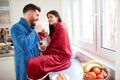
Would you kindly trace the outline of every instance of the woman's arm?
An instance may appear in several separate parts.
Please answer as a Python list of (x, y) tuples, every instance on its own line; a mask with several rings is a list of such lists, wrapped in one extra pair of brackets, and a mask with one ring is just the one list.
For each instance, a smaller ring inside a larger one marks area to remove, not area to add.
[(48, 34), (47, 38), (48, 46), (51, 40), (50, 36)]

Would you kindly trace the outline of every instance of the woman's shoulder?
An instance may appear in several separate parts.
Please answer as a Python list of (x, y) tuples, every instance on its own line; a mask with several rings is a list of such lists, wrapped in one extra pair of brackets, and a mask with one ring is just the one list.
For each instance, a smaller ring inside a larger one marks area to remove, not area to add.
[(63, 28), (67, 27), (65, 25), (65, 23), (61, 22), (60, 23), (59, 21), (56, 25), (56, 26), (58, 29)]
[(63, 33), (62, 34), (67, 32), (67, 28), (63, 22), (59, 22), (55, 30), (57, 32)]
[(62, 26), (66, 25), (62, 22), (59, 22), (55, 25), (64, 25)]

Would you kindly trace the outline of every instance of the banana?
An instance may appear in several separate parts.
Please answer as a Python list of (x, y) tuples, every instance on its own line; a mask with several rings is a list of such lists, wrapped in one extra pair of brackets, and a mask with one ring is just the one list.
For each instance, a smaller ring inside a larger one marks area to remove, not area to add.
[(91, 63), (98, 64), (101, 66), (101, 70), (103, 68), (104, 70), (105, 66), (103, 64), (98, 61), (94, 60), (92, 60), (86, 63), (88, 64), (85, 65), (93, 64)]
[(102, 67), (98, 64), (95, 64), (93, 63), (88, 65), (84, 68), (84, 72), (88, 72), (94, 67), (98, 67), (98, 68)]
[(93, 67), (97, 67), (101, 69), (104, 69), (106, 67), (104, 65), (99, 62), (95, 60), (92, 60), (88, 62), (87, 63), (82, 65), (83, 70), (85, 73), (90, 71)]

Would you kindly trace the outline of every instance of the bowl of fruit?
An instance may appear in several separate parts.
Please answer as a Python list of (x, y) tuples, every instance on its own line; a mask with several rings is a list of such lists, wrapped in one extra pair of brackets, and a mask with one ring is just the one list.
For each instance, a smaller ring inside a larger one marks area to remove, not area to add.
[(92, 60), (88, 62), (83, 64), (82, 66), (84, 74), (83, 76), (83, 80), (109, 80), (109, 72), (105, 66), (101, 63), (95, 60)]

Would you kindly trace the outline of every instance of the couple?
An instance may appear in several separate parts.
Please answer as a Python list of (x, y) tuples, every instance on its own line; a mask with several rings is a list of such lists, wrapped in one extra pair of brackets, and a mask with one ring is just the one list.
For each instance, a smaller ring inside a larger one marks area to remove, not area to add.
[[(12, 26), (11, 30), (11, 34), (13, 42), (15, 53), (16, 72), (16, 80), (28, 80), (27, 76), (32, 79), (35, 80), (42, 78), (44, 75), (50, 72), (52, 72), (62, 70), (67, 68), (70, 67), (71, 63), (70, 59), (72, 55), (70, 44), (67, 31), (65, 26), (60, 17), (58, 12), (54, 10), (50, 11), (47, 13), (47, 17), (48, 19), (50, 32), (49, 35), (46, 36), (51, 38), (50, 42), (45, 51), (42, 52), (39, 48), (38, 45), (41, 40), (41, 39), (37, 33), (42, 31), (42, 26), (40, 25), (35, 26), (37, 19), (38, 21), (39, 14), (41, 11), (41, 9), (35, 5), (33, 4), (27, 4), (23, 9), (23, 11), (24, 17), (20, 19), (20, 21)], [(41, 56), (39, 55), (43, 54), (43, 56)]]

